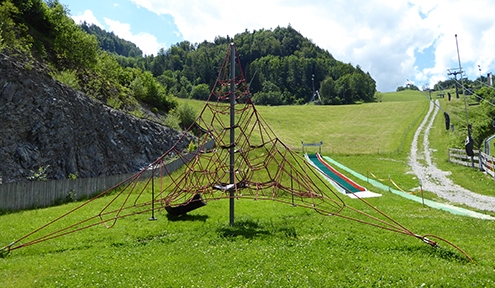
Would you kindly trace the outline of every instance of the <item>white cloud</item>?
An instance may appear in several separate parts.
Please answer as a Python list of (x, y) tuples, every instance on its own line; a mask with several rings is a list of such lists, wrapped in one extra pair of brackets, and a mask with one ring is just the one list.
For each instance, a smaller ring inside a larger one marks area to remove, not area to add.
[(112, 19), (104, 18), (104, 22), (109, 26), (108, 31), (112, 32), (122, 39), (129, 41), (135, 44), (142, 50), (145, 55), (156, 55), (159, 49), (166, 45), (158, 43), (157, 39), (154, 35), (147, 33), (142, 32), (137, 34), (132, 34), (130, 24), (120, 22)]
[(91, 10), (85, 10), (83, 14), (75, 16), (70, 16), (74, 21), (79, 24), (85, 21), (89, 24), (93, 24), (107, 31), (112, 32), (119, 37), (123, 39), (131, 42), (135, 44), (142, 50), (145, 55), (156, 55), (160, 48), (165, 47), (165, 44), (159, 43), (157, 39), (154, 35), (147, 33), (142, 32), (137, 34), (132, 34), (130, 24), (124, 23), (114, 20), (108, 18), (104, 18), (105, 26), (100, 23), (94, 15)]
[[(311, 1), (253, 0), (249, 2), (234, 0), (227, 4), (220, 0), (131, 0), (139, 7), (143, 7), (159, 15), (168, 14), (172, 16), (179, 31), (186, 40), (193, 42), (211, 41), (217, 36), (233, 36), (246, 30), (272, 29), (278, 26), (285, 27), (289, 24), (319, 46), (327, 50), (339, 60), (361, 66), (363, 70), (368, 71), (377, 82), (380, 91), (392, 91), (399, 85), (404, 85), (408, 78), (420, 87), (425, 83), (447, 78), (447, 69), (457, 67), (457, 55), (454, 35), (458, 33), (459, 47), (464, 70), (473, 78), (478, 76), (477, 64), (486, 72), (495, 68), (495, 63), (493, 54), (495, 25), (493, 19), (495, 12), (495, 5), (490, 4), (490, 0), (474, 0), (469, 2), (461, 0), (385, 0), (363, 1), (358, 0), (336, 1), (313, 0)], [(416, 63), (415, 52), (420, 52), (433, 45), (435, 49), (434, 67), (426, 67), (421, 63)]]
[(483, 0), (466, 2), (467, 1), (447, 1), (443, 0), (438, 2), (436, 6), (431, 9), (425, 21), (429, 22), (435, 35), (435, 63), (434, 67), (426, 67), (420, 72), (431, 77), (430, 84), (436, 83), (439, 79), (443, 80), (447, 78), (447, 69), (459, 68), (456, 41), (456, 33), (462, 68), (466, 72), (468, 77), (473, 79), (479, 76), (478, 65), (481, 65), (483, 74), (487, 72), (491, 69), (495, 69), (495, 61), (490, 51), (495, 43), (493, 36), (489, 37), (483, 36), (495, 33), (495, 25), (493, 21), (493, 16), (495, 13), (495, 7), (488, 1)]
[(85, 10), (83, 14), (75, 16), (71, 16), (72, 19), (78, 24), (85, 22), (90, 25), (93, 24), (101, 28), (102, 29), (104, 29), (103, 25), (98, 21), (91, 10)]

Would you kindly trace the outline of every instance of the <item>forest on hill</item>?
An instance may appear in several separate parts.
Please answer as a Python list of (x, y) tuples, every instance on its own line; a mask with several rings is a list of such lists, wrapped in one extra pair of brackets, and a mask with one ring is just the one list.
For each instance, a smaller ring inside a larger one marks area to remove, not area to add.
[(191, 97), (197, 99), (199, 95), (187, 93), (197, 85), (206, 84), (210, 89), (215, 81), (226, 50), (231, 42), (235, 43), (246, 78), (250, 85), (250, 90), (255, 104), (270, 105), (281, 105), (304, 104), (312, 100), (314, 91), (319, 90), (322, 104), (352, 104), (358, 102), (373, 102), (376, 89), (376, 83), (369, 74), (361, 70), (359, 66), (355, 67), (337, 60), (328, 52), (318, 47), (290, 26), (284, 28), (278, 27), (273, 30), (246, 31), (232, 37), (217, 37), (213, 43), (205, 41), (198, 44), (194, 44), (184, 41), (173, 46), (167, 50), (161, 49), (156, 56), (148, 56), (133, 63), (120, 63), (125, 66), (129, 65), (141, 67), (153, 73), (153, 75), (180, 97)]
[(90, 25), (84, 22), (79, 25), (84, 31), (91, 35), (95, 35), (98, 41), (99, 45), (103, 50), (123, 56), (128, 57), (139, 57), (143, 55), (142, 50), (138, 48), (135, 44), (129, 41), (122, 39), (117, 36), (112, 32), (108, 32), (101, 28), (96, 25)]
[(370, 74), (363, 72), (359, 66), (355, 67), (337, 60), (328, 52), (318, 47), (290, 26), (286, 28), (277, 27), (273, 30), (246, 31), (232, 37), (217, 37), (213, 42), (192, 43), (185, 41), (175, 44), (169, 50), (160, 49), (156, 56), (136, 57), (128, 51), (135, 51), (136, 47), (132, 42), (124, 43), (112, 33), (107, 32), (94, 25), (83, 23), (81, 28), (97, 37), (100, 47), (105, 50), (120, 55), (116, 58), (123, 67), (137, 67), (150, 72), (177, 97), (206, 100), (219, 72), (219, 68), (229, 44), (235, 43), (246, 78), (250, 84), (250, 90), (255, 104), (268, 105), (281, 105), (304, 104), (314, 100), (315, 91), (320, 90), (321, 104), (349, 104), (374, 101), (374, 94), (376, 90), (376, 84)]

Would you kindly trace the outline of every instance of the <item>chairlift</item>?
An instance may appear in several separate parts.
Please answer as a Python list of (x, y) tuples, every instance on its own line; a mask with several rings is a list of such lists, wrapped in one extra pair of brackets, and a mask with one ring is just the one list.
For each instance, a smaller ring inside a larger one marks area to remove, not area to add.
[[(314, 102), (315, 105), (321, 105), (322, 103), (322, 101), (318, 90), (316, 90), (311, 99), (309, 102), (310, 103)], [(317, 98), (315, 101), (316, 96)]]

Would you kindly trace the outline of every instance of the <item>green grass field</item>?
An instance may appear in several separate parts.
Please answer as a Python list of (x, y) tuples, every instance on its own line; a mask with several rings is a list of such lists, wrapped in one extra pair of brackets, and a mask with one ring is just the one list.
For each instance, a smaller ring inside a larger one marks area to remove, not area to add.
[[(294, 151), (302, 152), (301, 142), (310, 143), (323, 141), (322, 153), (337, 154), (369, 154), (399, 152), (403, 150), (409, 133), (414, 133), (412, 128), (418, 125), (428, 107), (428, 102), (422, 94), (409, 91), (397, 93), (384, 93), (383, 103), (369, 103), (357, 105), (327, 106), (310, 105), (298, 106), (257, 106), (258, 111), (279, 138)], [(199, 113), (204, 105), (202, 101), (180, 99), (180, 103), (186, 103)]]
[[(157, 221), (148, 221), (149, 215), (137, 215), (119, 220), (112, 229), (99, 226), (16, 250), (0, 261), (0, 287), (482, 287), (495, 287), (494, 241), (495, 222), (470, 218), (428, 208), (385, 191), (377, 191), (384, 196), (367, 200), (392, 218), (416, 233), (437, 235), (455, 243), (473, 258), (472, 263), (458, 251), (439, 240), (440, 248), (436, 249), (415, 238), (337, 217), (323, 216), (311, 210), (270, 201), (235, 200), (236, 218), (234, 227), (229, 226), (229, 201), (213, 201), (179, 219), (169, 219), (163, 209), (156, 213)], [(428, 100), (418, 92), (385, 93), (383, 102), (348, 106), (317, 106), (257, 107), (263, 117), (282, 141), (298, 152), (302, 152), (301, 142), (323, 142), (322, 153), (363, 174), (368, 170), (383, 178), (389, 176), (406, 189), (416, 188), (418, 180), (408, 173), (407, 156), (413, 134), (427, 110)], [(442, 128), (444, 118), (439, 115), (432, 133), (431, 144), (435, 149), (436, 162), (442, 169), (452, 171), (452, 179), (469, 189), (493, 195), (494, 180), (469, 168), (456, 166), (446, 162), (446, 151), (450, 142), (449, 135)], [(0, 215), (0, 245), (5, 245), (75, 207), (79, 202), (55, 207)], [(370, 207), (347, 197), (343, 200), (350, 206), (365, 210)], [(186, 101), (199, 112), (202, 106), (200, 101)], [(94, 213), (89, 206), (87, 214), (75, 215), (83, 219)], [(104, 204), (109, 199), (101, 198), (95, 204)], [(360, 183), (372, 190), (368, 183)]]

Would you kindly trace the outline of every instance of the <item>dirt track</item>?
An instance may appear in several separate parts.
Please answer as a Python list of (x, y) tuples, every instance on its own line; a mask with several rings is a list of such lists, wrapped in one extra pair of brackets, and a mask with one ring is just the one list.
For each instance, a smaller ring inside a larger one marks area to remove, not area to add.
[[(429, 145), (429, 133), (439, 109), (439, 108), (431, 102), (427, 114), (415, 133), (411, 147), (409, 159), (409, 164), (413, 172), (418, 178), (422, 180), (422, 184), (423, 190), (435, 193), (442, 198), (446, 199), (455, 204), (464, 204), (471, 207), (483, 210), (495, 212), (495, 197), (481, 195), (468, 190), (454, 183), (447, 176), (451, 173), (440, 170), (433, 162)], [(423, 137), (423, 151), (418, 150), (419, 138), (422, 133)]]

